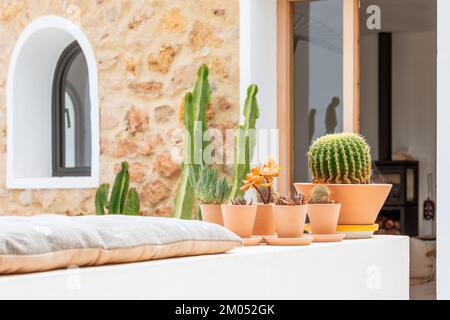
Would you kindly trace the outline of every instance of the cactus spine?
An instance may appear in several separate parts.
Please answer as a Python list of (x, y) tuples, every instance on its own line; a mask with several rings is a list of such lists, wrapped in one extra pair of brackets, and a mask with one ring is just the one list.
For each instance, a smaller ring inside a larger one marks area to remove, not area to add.
[(102, 184), (97, 191), (95, 200), (96, 214), (101, 215), (107, 214), (105, 209), (107, 209), (109, 214), (115, 214), (138, 215), (140, 212), (140, 205), (139, 196), (135, 188), (129, 189), (129, 180), (128, 163), (123, 161), (121, 171), (117, 174), (111, 194), (109, 201), (108, 196), (110, 185), (108, 184)]
[(247, 173), (250, 172), (250, 164), (252, 160), (256, 141), (256, 120), (260, 117), (260, 113), (256, 97), (258, 90), (258, 86), (253, 84), (248, 87), (247, 96), (244, 107), (244, 111), (243, 111), (245, 120), (244, 124), (239, 126), (237, 130), (235, 142), (236, 148), (234, 169), (232, 181), (232, 190), (230, 194), (230, 199), (235, 199), (244, 195), (244, 192), (240, 191), (240, 187), (243, 185), (243, 181)]
[(203, 140), (203, 134), (207, 128), (207, 122), (206, 113), (210, 98), (210, 88), (208, 80), (209, 72), (207, 65), (202, 65), (198, 72), (198, 78), (192, 93), (187, 93), (184, 99), (184, 114), (183, 118), (187, 136), (185, 140), (184, 156), (180, 184), (175, 200), (175, 205), (174, 218), (191, 219), (192, 215), (192, 211), (195, 203), (195, 197), (193, 189), (189, 182), (189, 171), (191, 167), (195, 175), (198, 179), (200, 168), (204, 163), (203, 154), (204, 148), (208, 145)]
[(308, 157), (309, 167), (312, 173), (313, 183), (344, 184), (367, 184), (371, 182), (371, 162), (370, 147), (362, 136), (352, 133), (342, 133), (326, 135), (316, 140), (312, 145), (308, 153)]

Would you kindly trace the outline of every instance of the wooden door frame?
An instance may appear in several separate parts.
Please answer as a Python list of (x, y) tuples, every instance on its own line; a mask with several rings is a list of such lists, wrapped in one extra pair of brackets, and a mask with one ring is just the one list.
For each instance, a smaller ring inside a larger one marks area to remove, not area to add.
[[(279, 160), (282, 170), (278, 183), (278, 191), (285, 193), (292, 189), (294, 181), (294, 100), (294, 75), (293, 20), (293, 2), (304, 2), (310, 0), (277, 0), (277, 125), (279, 132), (279, 141), (278, 150)], [(359, 0), (343, 0), (343, 17), (344, 21), (343, 32), (343, 46), (344, 50), (343, 69), (344, 76), (343, 78), (344, 132), (359, 132), (360, 107), (359, 102), (360, 81), (359, 62)]]

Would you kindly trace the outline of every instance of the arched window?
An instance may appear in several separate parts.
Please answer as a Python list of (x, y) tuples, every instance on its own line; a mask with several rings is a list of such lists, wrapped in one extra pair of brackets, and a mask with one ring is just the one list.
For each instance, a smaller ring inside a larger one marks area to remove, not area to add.
[(15, 46), (11, 59), (7, 81), (7, 188), (12, 189), (71, 189), (96, 188), (99, 183), (99, 159), (100, 155), (99, 134), (98, 74), (96, 57), (89, 41), (79, 26), (64, 18), (55, 16), (43, 16), (30, 23), (22, 32)]
[(64, 176), (89, 176), (91, 173), (91, 146), (90, 129), (91, 125), (90, 116), (90, 108), (88, 70), (85, 57), (77, 41), (75, 41), (68, 46), (62, 53), (56, 67), (53, 83), (52, 102), (52, 134), (53, 176), (61, 177)]

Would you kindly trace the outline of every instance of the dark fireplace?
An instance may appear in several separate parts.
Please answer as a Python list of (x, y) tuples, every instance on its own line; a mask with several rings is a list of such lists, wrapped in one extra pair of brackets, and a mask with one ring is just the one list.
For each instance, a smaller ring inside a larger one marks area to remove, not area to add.
[(379, 124), (378, 128), (379, 136), (379, 161), (375, 161), (375, 172), (378, 170), (382, 177), (375, 182), (384, 182), (393, 184), (393, 187), (387, 200), (379, 215), (377, 222), (380, 226), (379, 234), (386, 234), (418, 236), (418, 218), (419, 213), (418, 198), (418, 181), (419, 164), (417, 161), (405, 160), (392, 160), (392, 33), (379, 33)]

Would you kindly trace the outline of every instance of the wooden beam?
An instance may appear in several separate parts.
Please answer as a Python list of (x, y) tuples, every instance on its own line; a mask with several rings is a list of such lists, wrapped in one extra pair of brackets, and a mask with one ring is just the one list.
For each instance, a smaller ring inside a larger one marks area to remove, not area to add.
[(360, 77), (359, 73), (359, 9), (358, 0), (343, 0), (343, 85), (343, 97), (344, 105), (343, 126), (345, 132), (360, 132), (359, 123), (360, 113), (359, 98), (360, 86), (359, 81)]
[(294, 104), (294, 90), (293, 92), (294, 78), (293, 74), (294, 66), (294, 51), (293, 44), (294, 40), (293, 19), (293, 6), (288, 0), (277, 0), (277, 73), (278, 77), (277, 86), (277, 125), (279, 132), (279, 141), (278, 145), (279, 151), (279, 160), (282, 171), (278, 181), (278, 191), (285, 193), (290, 191), (293, 185), (294, 163), (294, 136), (293, 123), (294, 116), (293, 112)]

